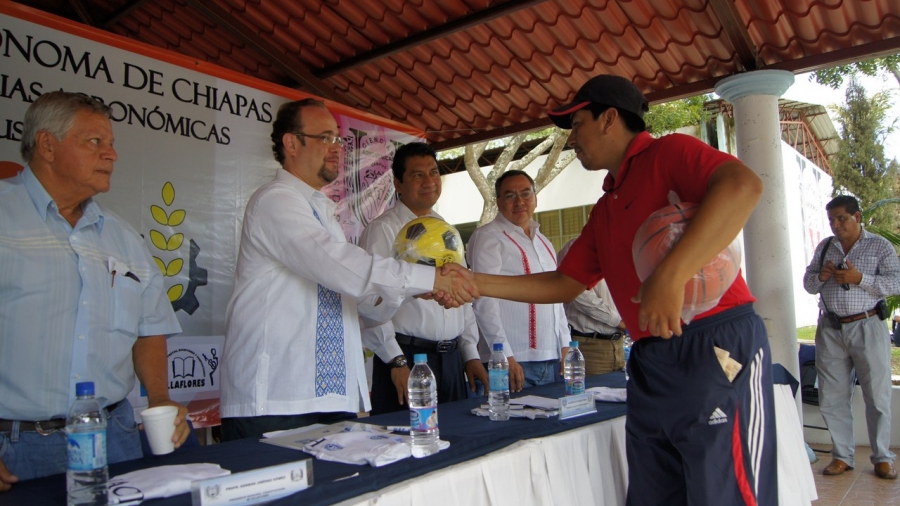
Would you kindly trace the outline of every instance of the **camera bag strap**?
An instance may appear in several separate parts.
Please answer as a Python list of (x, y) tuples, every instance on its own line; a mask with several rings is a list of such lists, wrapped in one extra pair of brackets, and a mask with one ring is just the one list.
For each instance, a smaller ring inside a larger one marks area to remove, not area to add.
[[(819, 265), (817, 272), (820, 273), (824, 265), (825, 258), (828, 247), (830, 247), (830, 243), (834, 236), (829, 236), (820, 243), (820, 245), (822, 248), (820, 256)], [(830, 312), (829, 311), (820, 291), (820, 300), (826, 312)]]

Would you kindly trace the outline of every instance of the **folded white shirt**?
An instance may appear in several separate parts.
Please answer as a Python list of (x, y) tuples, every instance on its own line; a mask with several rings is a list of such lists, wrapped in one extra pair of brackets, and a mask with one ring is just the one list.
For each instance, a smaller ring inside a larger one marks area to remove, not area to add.
[[(380, 427), (367, 424), (355, 424), (348, 429), (342, 432), (326, 435), (316, 440), (307, 443), (302, 447), (303, 451), (311, 454), (322, 460), (358, 465), (370, 464), (374, 467), (380, 467), (407, 458), (411, 456), (411, 437), (407, 435), (398, 435), (389, 433)], [(439, 450), (449, 448), (449, 442), (439, 440)]]
[(112, 505), (138, 504), (143, 500), (168, 497), (190, 492), (192, 481), (216, 477), (231, 474), (230, 470), (222, 469), (218, 464), (201, 463), (193, 464), (161, 466), (135, 471), (110, 478), (108, 485), (108, 502)]
[(374, 467), (380, 467), (410, 457), (411, 453), (408, 436), (403, 436), (363, 431), (352, 431), (328, 435), (304, 445), (303, 450), (323, 460), (359, 465), (370, 464)]
[[(509, 418), (515, 418), (524, 417), (532, 420), (540, 418), (549, 418), (558, 415), (558, 410), (552, 410), (529, 408), (522, 407), (518, 409), (511, 406), (509, 413)], [(478, 407), (471, 410), (472, 413), (478, 416), (489, 416), (490, 414), (489, 408)]]

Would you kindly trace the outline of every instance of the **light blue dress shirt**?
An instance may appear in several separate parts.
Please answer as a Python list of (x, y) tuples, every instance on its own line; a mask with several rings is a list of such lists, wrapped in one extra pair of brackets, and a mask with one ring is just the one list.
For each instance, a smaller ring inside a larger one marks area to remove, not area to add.
[[(112, 403), (123, 399), (132, 388), (135, 377), (131, 351), (138, 336), (173, 335), (181, 330), (165, 291), (162, 277), (139, 234), (122, 219), (89, 199), (83, 205), (83, 215), (73, 228), (59, 213), (57, 205), (27, 166), (18, 176), (0, 182), (0, 418), (29, 421), (63, 417), (74, 398), (75, 384), (82, 381), (93, 381), (98, 396)], [(117, 265), (114, 281), (110, 265)]]

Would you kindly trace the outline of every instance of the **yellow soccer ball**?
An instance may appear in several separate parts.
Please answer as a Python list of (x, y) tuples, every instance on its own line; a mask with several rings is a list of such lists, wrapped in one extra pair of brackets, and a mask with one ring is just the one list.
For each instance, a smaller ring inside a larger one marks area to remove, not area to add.
[(394, 242), (392, 253), (394, 258), (408, 262), (439, 267), (447, 263), (463, 264), (464, 249), (461, 237), (456, 228), (441, 219), (427, 216), (420, 218), (414, 219), (401, 228)]

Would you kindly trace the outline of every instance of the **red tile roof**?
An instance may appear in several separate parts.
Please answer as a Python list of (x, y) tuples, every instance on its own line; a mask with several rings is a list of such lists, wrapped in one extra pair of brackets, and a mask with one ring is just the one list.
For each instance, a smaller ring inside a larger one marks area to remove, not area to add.
[[(802, 72), (850, 61), (900, 52), (900, 0), (524, 0), (314, 0), (80, 0), (96, 26), (118, 34), (269, 81), (315, 92), (359, 109), (423, 129), (431, 140), (443, 148), (547, 125), (545, 110), (570, 100), (581, 83), (600, 72), (629, 77), (654, 103), (710, 91), (716, 80), (744, 71), (767, 67)], [(81, 22), (66, 0), (39, 0), (29, 5)]]

